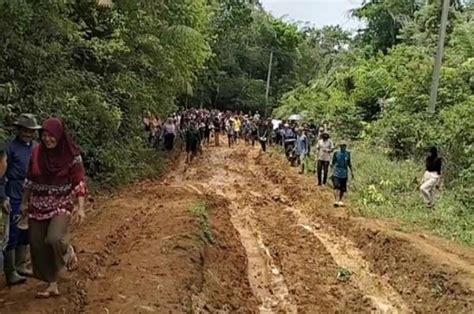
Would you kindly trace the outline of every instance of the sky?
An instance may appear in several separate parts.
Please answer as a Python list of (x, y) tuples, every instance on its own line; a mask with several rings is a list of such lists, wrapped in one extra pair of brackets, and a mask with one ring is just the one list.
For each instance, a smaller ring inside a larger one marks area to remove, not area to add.
[(347, 30), (356, 30), (361, 24), (356, 20), (349, 17), (349, 11), (354, 8), (359, 7), (363, 0), (260, 0), (266, 10), (270, 12), (276, 17), (284, 17), (285, 20), (296, 22), (308, 22), (313, 25), (319, 27), (330, 25), (340, 25)]

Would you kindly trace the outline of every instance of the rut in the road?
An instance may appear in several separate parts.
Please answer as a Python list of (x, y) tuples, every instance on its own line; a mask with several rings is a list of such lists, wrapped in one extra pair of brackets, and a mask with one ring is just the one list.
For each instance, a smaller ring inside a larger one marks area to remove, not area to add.
[[(58, 313), (69, 312), (112, 313), (188, 313), (333, 313), (337, 312), (366, 313), (448, 312), (453, 313), (469, 313), (474, 311), (471, 262), (451, 252), (448, 256), (457, 263), (447, 264), (439, 263), (410, 243), (409, 238), (399, 238), (386, 230), (371, 230), (342, 212), (336, 212), (326, 204), (330, 201), (329, 191), (316, 189), (277, 156), (265, 155), (250, 147), (238, 146), (234, 149), (212, 147), (191, 166), (186, 166), (181, 158), (163, 179), (142, 182), (119, 191), (116, 195), (97, 201), (86, 225), (75, 233), (75, 244), (79, 247), (80, 269), (63, 283), (63, 298), (41, 301), (32, 299), (38, 286), (32, 281), (26, 286), (0, 291), (0, 312), (15, 313)], [(204, 204), (207, 212), (199, 217), (191, 209), (198, 204)], [(346, 278), (337, 278), (342, 269), (352, 273)], [(209, 243), (209, 231), (213, 238)], [(440, 246), (436, 252), (444, 252)]]
[(370, 312), (372, 306), (352, 283), (341, 283), (336, 279), (338, 267), (323, 245), (316, 239), (309, 239), (299, 227), (296, 219), (287, 215), (280, 203), (271, 199), (268, 190), (276, 190), (271, 182), (264, 181), (259, 169), (254, 167), (252, 155), (258, 152), (244, 149), (220, 157), (214, 154), (210, 162), (216, 169), (209, 168), (206, 172), (212, 179), (207, 183), (201, 185), (201, 189), (222, 195), (230, 200), (234, 225), (239, 231), (242, 243), (246, 250), (249, 263), (249, 279), (255, 294), (260, 301), (260, 312), (285, 312), (289, 313), (318, 311), (323, 312), (330, 308), (336, 310), (349, 310), (357, 312)]
[(427, 244), (421, 237), (395, 232), (384, 225), (375, 224), (370, 220), (349, 218), (346, 212), (340, 210), (336, 211), (331, 206), (331, 196), (329, 192), (315, 187), (312, 180), (296, 174), (296, 171), (285, 171), (284, 161), (278, 158), (261, 155), (254, 161), (262, 170), (259, 175), (274, 184), (272, 191), (278, 190), (284, 197), (278, 197), (280, 201), (284, 198), (284, 210), (291, 214), (305, 231), (311, 234), (319, 240), (339, 265), (346, 267), (355, 274), (350, 278), (356, 283), (360, 290), (374, 305), (380, 311), (394, 309), (399, 312), (435, 312), (470, 313), (474, 311), (474, 266), (470, 257), (473, 252), (466, 249), (455, 249), (460, 252), (455, 254), (451, 244), (448, 252), (443, 246), (435, 247), (435, 243)]

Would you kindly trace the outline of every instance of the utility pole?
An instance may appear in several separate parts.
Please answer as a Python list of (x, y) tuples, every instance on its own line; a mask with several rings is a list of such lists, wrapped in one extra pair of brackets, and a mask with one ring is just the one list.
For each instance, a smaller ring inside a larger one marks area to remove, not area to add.
[(433, 74), (429, 106), (428, 107), (428, 112), (434, 115), (435, 111), (437, 98), (440, 78), (442, 63), (444, 52), (444, 48), (446, 33), (449, 9), (450, 9), (450, 0), (443, 0), (443, 3), (441, 21), (438, 45)]
[(268, 104), (269, 98), (269, 94), (271, 78), (272, 69), (273, 57), (273, 49), (271, 49), (270, 56), (269, 64), (268, 69), (267, 81), (266, 85), (265, 104), (265, 117), (267, 117)]

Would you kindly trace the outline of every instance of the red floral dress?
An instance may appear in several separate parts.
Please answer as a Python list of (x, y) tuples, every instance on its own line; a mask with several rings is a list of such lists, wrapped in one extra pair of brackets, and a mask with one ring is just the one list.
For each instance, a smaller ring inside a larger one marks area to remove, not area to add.
[(33, 152), (30, 164), (26, 186), (30, 191), (30, 195), (28, 211), (29, 218), (37, 220), (47, 220), (59, 215), (70, 215), (74, 208), (74, 202), (77, 197), (82, 197), (87, 194), (87, 190), (85, 182), (85, 172), (81, 156), (76, 156), (67, 170), (62, 174), (53, 176), (41, 173), (38, 163), (38, 149), (36, 148)]

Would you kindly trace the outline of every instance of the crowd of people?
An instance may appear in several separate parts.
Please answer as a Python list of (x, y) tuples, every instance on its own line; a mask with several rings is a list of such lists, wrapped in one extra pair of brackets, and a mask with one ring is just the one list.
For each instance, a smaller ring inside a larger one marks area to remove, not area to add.
[[(58, 118), (49, 118), (40, 125), (33, 114), (21, 114), (15, 123), (16, 135), (9, 143), (0, 145), (0, 203), (4, 217), (4, 227), (2, 248), (6, 283), (10, 286), (21, 284), (32, 276), (46, 283), (45, 288), (37, 292), (37, 298), (47, 298), (59, 296), (58, 279), (63, 271), (72, 271), (77, 267), (78, 261), (75, 249), (71, 244), (68, 230), (73, 219), (80, 223), (85, 217), (84, 207), (87, 189), (81, 151), (70, 135), (63, 121)], [(332, 182), (336, 206), (344, 206), (343, 197), (347, 190), (349, 176), (354, 177), (351, 154), (347, 149), (348, 144), (342, 140), (337, 147), (332, 140), (327, 126), (323, 124), (319, 127), (311, 123), (303, 123), (299, 120), (289, 120), (285, 121), (263, 118), (258, 112), (246, 114), (238, 112), (197, 109), (188, 109), (176, 113), (162, 120), (150, 113), (145, 113), (143, 117), (144, 128), (148, 135), (147, 140), (150, 147), (170, 152), (176, 149), (185, 149), (187, 162), (191, 164), (198, 154), (203, 154), (203, 147), (212, 145), (216, 147), (223, 145), (237, 149), (243, 145), (254, 146), (258, 143), (262, 151), (266, 152), (269, 145), (282, 150), (291, 166), (298, 167), (300, 172), (304, 174), (313, 154), (316, 171), (316, 182), (319, 187)], [(434, 189), (441, 181), (442, 161), (436, 148), (431, 148), (426, 161), (426, 170), (420, 189), (428, 208), (434, 207), (435, 197)], [(221, 139), (226, 139), (225, 143), (220, 143)]]
[(221, 146), (220, 140), (223, 136), (226, 141), (225, 145), (231, 148), (240, 142), (250, 146), (259, 145), (262, 151), (266, 152), (268, 146), (277, 146), (282, 148), (288, 160), (292, 166), (299, 167), (301, 173), (305, 173), (312, 147), (315, 147), (317, 175), (317, 182), (320, 187), (328, 184), (329, 166), (333, 168), (332, 182), (335, 190), (335, 206), (344, 206), (343, 198), (346, 191), (349, 171), (353, 177), (351, 155), (347, 148), (347, 143), (342, 142), (338, 151), (336, 149), (330, 137), (328, 128), (323, 124), (319, 127), (312, 123), (302, 123), (299, 119), (286, 121), (264, 118), (257, 112), (249, 113), (200, 109), (188, 109), (179, 112), (162, 121), (158, 119), (149, 112), (145, 114), (143, 119), (144, 127), (148, 134), (148, 142), (151, 147), (171, 151), (178, 140), (185, 144), (187, 155), (186, 162), (191, 163), (198, 154), (202, 154), (203, 148), (211, 143), (211, 138), (214, 138), (214, 146)]
[[(347, 141), (342, 141), (336, 146), (331, 138), (330, 132), (327, 124), (323, 122), (319, 127), (313, 123), (303, 123), (301, 117), (284, 121), (268, 118), (263, 118), (258, 112), (252, 113), (198, 109), (187, 109), (174, 114), (163, 123), (151, 114), (147, 112), (144, 117), (144, 124), (149, 136), (149, 143), (152, 147), (173, 150), (175, 140), (180, 140), (185, 144), (187, 155), (187, 162), (191, 163), (198, 154), (203, 152), (203, 146), (211, 144), (211, 138), (214, 138), (214, 146), (221, 146), (220, 138), (226, 139), (226, 145), (231, 148), (241, 141), (247, 145), (255, 146), (258, 142), (262, 151), (266, 152), (268, 146), (276, 146), (282, 148), (291, 166), (299, 167), (300, 174), (307, 172), (307, 167), (312, 161), (311, 156), (314, 156), (314, 161), (317, 186), (324, 186), (331, 182), (334, 192), (334, 206), (339, 207), (345, 206), (343, 199), (348, 187), (348, 181), (350, 177), (354, 178), (351, 152), (347, 149), (348, 145)], [(426, 171), (421, 181), (420, 189), (423, 199), (429, 208), (434, 207), (435, 197), (435, 189), (441, 181), (441, 167), (442, 161), (437, 152), (437, 148), (431, 148), (426, 161)]]

